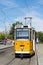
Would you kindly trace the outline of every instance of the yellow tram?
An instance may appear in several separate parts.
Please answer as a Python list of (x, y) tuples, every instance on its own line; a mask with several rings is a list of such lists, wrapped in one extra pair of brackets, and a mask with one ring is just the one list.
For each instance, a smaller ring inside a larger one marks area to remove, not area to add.
[(34, 54), (35, 54), (35, 31), (33, 27), (28, 25), (21, 25), (19, 24), (15, 26), (15, 32), (14, 36), (15, 38), (14, 47), (15, 57), (18, 56), (22, 56), (20, 57), (25, 56), (30, 56)]

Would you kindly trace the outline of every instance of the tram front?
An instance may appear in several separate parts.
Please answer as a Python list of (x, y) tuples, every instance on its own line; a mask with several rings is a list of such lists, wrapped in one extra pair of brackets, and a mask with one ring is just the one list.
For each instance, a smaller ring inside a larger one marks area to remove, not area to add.
[(15, 28), (15, 40), (14, 47), (15, 57), (18, 56), (23, 56), (21, 55), (26, 56), (30, 56), (34, 53), (33, 48), (32, 33), (31, 28), (28, 27), (28, 26), (24, 26), (21, 28), (22, 27), (18, 28)]

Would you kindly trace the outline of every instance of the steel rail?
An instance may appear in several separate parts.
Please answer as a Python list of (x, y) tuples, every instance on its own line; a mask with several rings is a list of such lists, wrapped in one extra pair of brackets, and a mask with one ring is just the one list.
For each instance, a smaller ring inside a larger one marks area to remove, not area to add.
[(14, 60), (16, 59), (14, 58), (8, 62), (6, 65), (10, 65), (8, 64), (12, 63), (13, 59)]
[[(6, 65), (10, 65), (14, 60), (14, 63), (16, 58), (13, 58), (13, 59), (6, 64)], [(27, 58), (29, 59), (28, 62), (27, 64), (26, 62), (26, 65), (30, 65), (31, 61), (31, 58)], [(21, 60), (20, 58), (21, 64), (19, 61), (18, 65), (20, 64), (21, 65), (25, 65), (25, 63), (24, 61), (24, 64), (22, 63), (23, 59)], [(25, 59), (25, 58), (24, 57), (24, 59)], [(27, 60), (27, 59), (26, 58), (26, 60)]]

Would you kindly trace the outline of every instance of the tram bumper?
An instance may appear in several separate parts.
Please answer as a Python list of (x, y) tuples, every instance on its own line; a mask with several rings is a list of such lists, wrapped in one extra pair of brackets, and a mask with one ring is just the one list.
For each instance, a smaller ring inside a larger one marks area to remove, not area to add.
[(20, 52), (22, 53), (18, 52), (20, 53), (15, 53), (15, 57), (20, 57), (18, 58), (22, 57), (27, 58), (32, 56), (36, 53), (33, 52), (31, 55), (28, 51), (27, 53), (25, 52)]
[(32, 55), (28, 54), (26, 54), (22, 53), (24, 54), (20, 53), (22, 54), (18, 53), (15, 53), (15, 57), (30, 57)]

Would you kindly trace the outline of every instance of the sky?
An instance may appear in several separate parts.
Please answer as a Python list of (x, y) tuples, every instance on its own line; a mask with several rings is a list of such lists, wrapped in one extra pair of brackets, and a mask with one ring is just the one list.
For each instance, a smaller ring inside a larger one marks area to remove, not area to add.
[(25, 22), (24, 18), (27, 17), (32, 17), (32, 25), (35, 29), (37, 31), (42, 31), (43, 33), (43, 0), (0, 0), (0, 31), (5, 31), (5, 27), (7, 31), (9, 30), (13, 22), (14, 23), (17, 21), (19, 21), (23, 23)]

